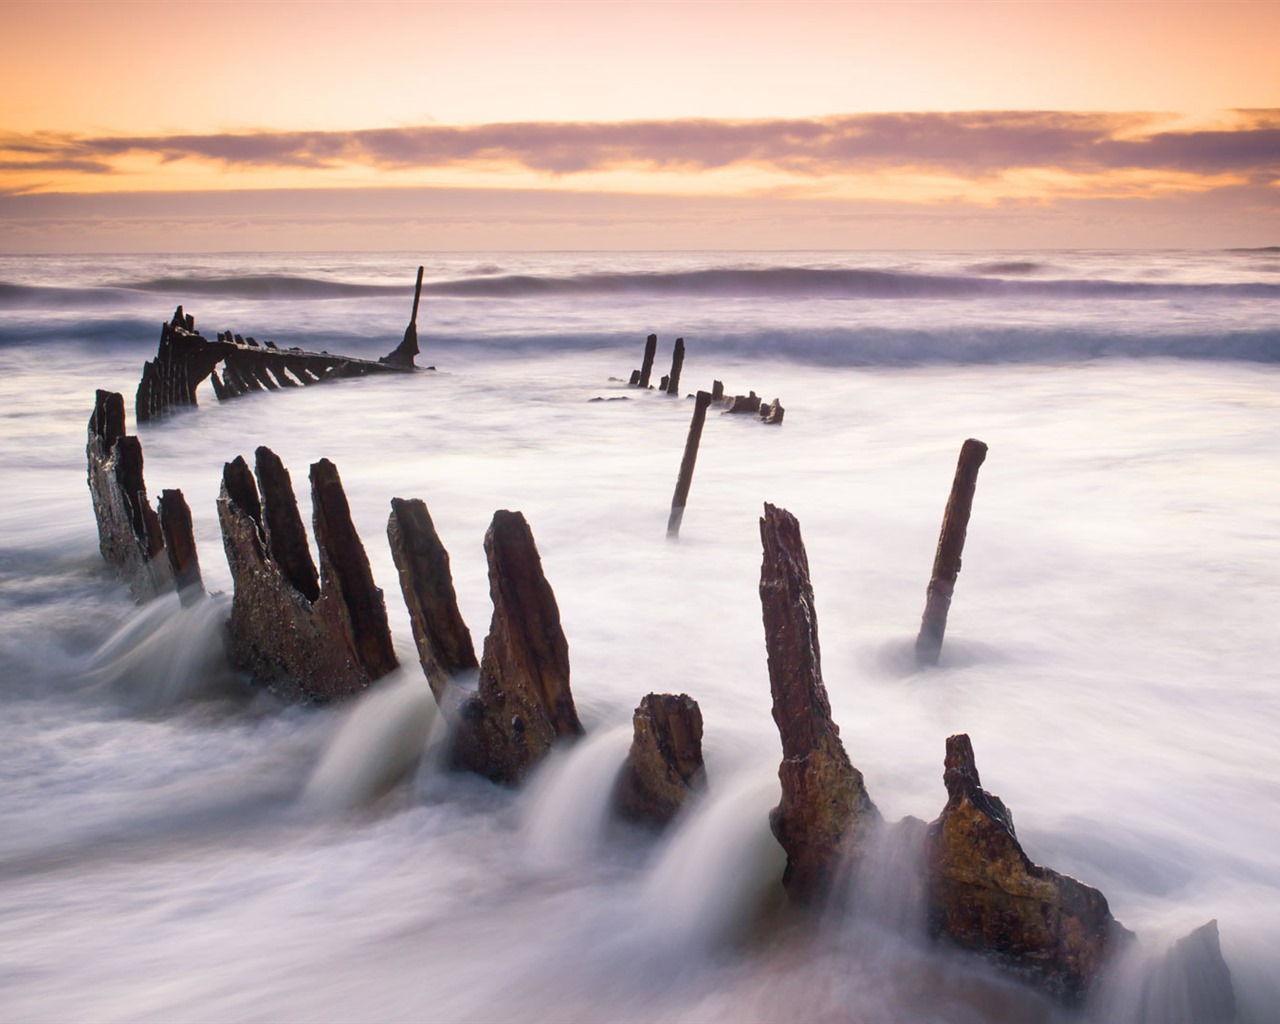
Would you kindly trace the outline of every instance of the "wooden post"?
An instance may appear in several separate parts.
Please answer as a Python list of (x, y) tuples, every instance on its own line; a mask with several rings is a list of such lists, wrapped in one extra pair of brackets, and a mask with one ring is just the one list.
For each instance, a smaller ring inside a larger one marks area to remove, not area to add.
[(656, 352), (657, 337), (654, 333), (647, 337), (638, 385), (643, 388), (649, 388), (653, 364)]
[(669, 395), (678, 396), (680, 379), (685, 353), (685, 348), (683, 338), (677, 338), (674, 346), (672, 364), (668, 385), (665, 390)]
[(677, 539), (688, 496), (707, 410), (711, 401), (711, 393), (699, 390), (697, 394), (685, 449), (673, 498), (667, 531), (668, 539)]
[(988, 449), (986, 443), (970, 438), (962, 446), (952, 487), (944, 516), (930, 581), (927, 590), (927, 601), (915, 647), (917, 664), (921, 666), (937, 665), (939, 659), (950, 605), (961, 562), (979, 469), (985, 459)]
[(181, 490), (164, 489), (158, 502), (158, 513), (176, 589), (184, 607), (193, 605), (205, 596), (194, 537), (191, 513)]

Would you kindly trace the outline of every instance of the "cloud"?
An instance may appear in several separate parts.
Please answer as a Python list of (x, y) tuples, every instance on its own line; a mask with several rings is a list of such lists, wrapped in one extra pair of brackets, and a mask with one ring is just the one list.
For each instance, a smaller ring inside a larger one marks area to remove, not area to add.
[(1240, 175), (1253, 180), (1280, 179), (1280, 110), (1235, 111), (1229, 126), (1181, 131), (1159, 130), (1160, 118), (1144, 113), (1036, 112), (882, 113), (806, 119), (505, 123), (471, 126), (418, 126), (347, 131), (263, 132), (92, 137), (47, 133), (0, 137), (1, 169), (102, 174), (122, 157), (147, 157), (164, 162), (200, 160), (231, 168), (319, 170), (353, 165), (385, 170), (429, 169), (474, 165), (501, 165), (553, 176), (636, 168), (690, 173), (742, 165), (802, 176), (829, 176), (909, 168), (975, 178), (1022, 169), (1055, 169), (1080, 174), (1133, 169)]

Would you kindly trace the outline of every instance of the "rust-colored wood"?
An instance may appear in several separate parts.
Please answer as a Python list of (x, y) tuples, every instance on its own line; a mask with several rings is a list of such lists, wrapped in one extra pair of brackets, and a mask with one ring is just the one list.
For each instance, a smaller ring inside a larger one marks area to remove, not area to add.
[(944, 515), (927, 594), (926, 604), (915, 648), (917, 664), (924, 666), (937, 665), (941, 652), (949, 610), (961, 564), (979, 469), (984, 462), (988, 449), (984, 442), (970, 438), (963, 443), (958, 460), (956, 472)]
[(674, 539), (678, 537), (690, 489), (707, 410), (711, 401), (711, 393), (700, 390), (696, 395), (694, 408), (669, 516), (667, 531), (668, 538)]

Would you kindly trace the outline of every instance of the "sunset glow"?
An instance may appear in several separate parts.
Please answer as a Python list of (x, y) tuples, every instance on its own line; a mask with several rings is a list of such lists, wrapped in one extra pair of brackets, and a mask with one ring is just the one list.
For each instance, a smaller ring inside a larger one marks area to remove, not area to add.
[[(991, 214), (904, 244), (1000, 246), (1010, 205), (1053, 209), (1058, 226), (1017, 244), (1117, 245), (1114, 210), (1099, 218), (1097, 202), (1123, 203), (1128, 224), (1144, 224), (1165, 244), (1196, 246), (1270, 244), (1280, 206), (1280, 82), (1274, 74), (1280, 7), (1273, 3), (693, 3), (478, 3), (292, 4), (4, 3), (0, 55), (0, 206), (7, 252), (89, 247), (328, 247), (317, 225), (290, 234), (248, 221), (235, 233), (213, 225), (229, 208), (251, 221), (257, 191), (307, 189), (313, 216), (342, 221), (360, 189), (424, 191), (406, 210), (440, 207), (441, 190), (504, 195), (503, 205), (542, 220), (542, 247), (649, 246), (622, 197), (731, 201), (738, 212), (734, 231), (692, 235), (651, 205), (670, 247), (837, 247), (849, 241), (803, 227), (804, 203), (875, 204), (883, 215), (925, 213), (943, 204)], [(498, 221), (478, 216), (472, 238), (441, 222), (446, 247), (506, 247)], [(188, 194), (188, 233), (166, 234), (165, 195)], [(127, 221), (91, 196), (131, 197)], [(574, 213), (546, 203), (553, 196), (569, 196)], [(81, 224), (49, 212), (76, 207)], [(796, 215), (795, 238), (781, 222)], [(740, 219), (758, 222), (756, 240)]]

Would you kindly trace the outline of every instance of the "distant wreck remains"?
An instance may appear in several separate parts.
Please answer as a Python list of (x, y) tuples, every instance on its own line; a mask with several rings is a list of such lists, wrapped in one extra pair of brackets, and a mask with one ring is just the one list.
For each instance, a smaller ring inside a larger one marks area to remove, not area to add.
[(391, 353), (376, 360), (308, 351), (295, 347), (281, 349), (272, 341), (261, 342), (229, 331), (217, 333), (216, 340), (209, 340), (196, 331), (194, 318), (178, 306), (171, 321), (163, 325), (155, 359), (145, 362), (136, 395), (135, 414), (139, 424), (161, 418), (175, 408), (197, 406), (196, 390), (208, 378), (220, 402), (255, 391), (273, 391), (377, 373), (404, 373), (416, 371), (415, 357), (419, 352), (416, 323), (424, 268), (419, 266), (411, 320), (399, 345)]

